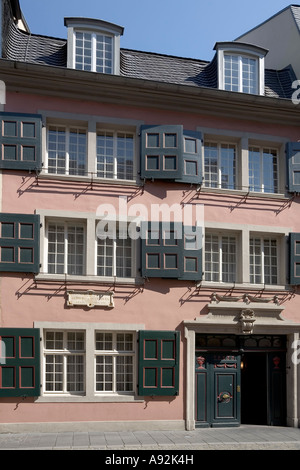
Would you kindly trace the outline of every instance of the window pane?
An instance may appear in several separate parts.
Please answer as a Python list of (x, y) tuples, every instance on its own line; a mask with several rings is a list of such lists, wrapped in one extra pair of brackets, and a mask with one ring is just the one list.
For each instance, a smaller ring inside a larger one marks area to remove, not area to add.
[(208, 234), (205, 237), (205, 280), (210, 281), (219, 281), (219, 244), (218, 237)]
[(46, 355), (45, 360), (45, 390), (52, 392), (59, 392), (63, 391), (63, 355)]
[(48, 172), (58, 174), (65, 174), (66, 170), (66, 132), (64, 128), (54, 127), (56, 126), (50, 126), (48, 130), (47, 141), (48, 165)]
[(92, 69), (92, 37), (91, 33), (80, 32), (76, 32), (75, 47), (75, 68), (80, 70), (84, 70), (91, 71)]
[(250, 191), (274, 193), (278, 193), (278, 160), (277, 151), (272, 149), (253, 147), (249, 147), (249, 187)]
[(133, 358), (130, 356), (117, 356), (116, 359), (116, 391), (124, 392), (126, 391), (128, 392), (133, 391)]
[(84, 130), (72, 129), (71, 128), (69, 138), (69, 175), (85, 175), (86, 160), (87, 144), (86, 132)]
[(72, 392), (84, 392), (84, 357), (80, 355), (72, 355), (67, 357), (67, 391)]
[(128, 237), (124, 239), (120, 237), (119, 232), (116, 240), (108, 238), (102, 240), (98, 238), (97, 245), (97, 276), (103, 276), (132, 277), (132, 256), (131, 239)]
[(109, 356), (96, 356), (96, 391), (113, 391), (113, 357)]
[(133, 174), (134, 144), (134, 138), (133, 134), (130, 134), (118, 132), (117, 133), (105, 131), (102, 131), (97, 134), (97, 176), (103, 178), (112, 178), (133, 180)]
[(84, 228), (79, 226), (72, 225), (67, 228), (68, 244), (68, 274), (75, 275), (82, 275), (84, 271), (84, 254), (85, 250), (84, 245)]
[(110, 352), (113, 348), (113, 343), (112, 334), (110, 333), (96, 333), (96, 350), (110, 350)]
[(236, 149), (235, 145), (229, 144), (220, 144), (207, 142), (204, 146), (204, 180), (205, 186), (214, 188), (221, 187), (219, 188), (235, 189), (236, 185)]

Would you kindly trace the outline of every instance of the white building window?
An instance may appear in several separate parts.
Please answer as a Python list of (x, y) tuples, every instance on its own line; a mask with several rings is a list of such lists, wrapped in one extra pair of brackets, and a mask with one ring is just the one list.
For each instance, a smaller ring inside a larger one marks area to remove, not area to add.
[(102, 34), (90, 33), (91, 32), (75, 31), (75, 68), (81, 70), (93, 71), (101, 73), (112, 74), (113, 72), (113, 37)]
[(116, 239), (105, 238), (104, 240), (98, 239), (97, 244), (97, 275), (100, 276), (127, 278), (131, 277), (132, 273), (132, 241), (129, 237), (124, 239), (120, 238), (118, 234)]
[(68, 67), (79, 70), (108, 74), (119, 74), (120, 64), (120, 37), (123, 33), (123, 28), (117, 25), (103, 21), (83, 18), (65, 18), (65, 24), (68, 28)]
[(218, 70), (218, 85), (219, 89), (237, 92), (264, 95), (264, 58), (268, 51), (263, 48), (249, 44), (236, 42), (221, 42), (216, 44), (215, 48), (217, 52)]
[(258, 61), (256, 58), (246, 57), (239, 55), (234, 55), (224, 54), (224, 88), (225, 90), (241, 92), (245, 93), (258, 94)]
[(134, 337), (132, 333), (114, 332), (96, 332), (95, 341), (95, 369), (96, 381), (95, 383), (96, 393), (105, 392), (119, 393), (126, 392), (134, 392)]
[(278, 193), (279, 189), (278, 174), (278, 153), (276, 149), (250, 146), (249, 149), (249, 187), (250, 191), (270, 193)]
[(224, 282), (236, 282), (237, 264), (237, 240), (235, 236), (224, 236), (206, 233), (205, 238), (205, 281)]
[(233, 144), (210, 142), (204, 142), (204, 183), (206, 187), (217, 188), (236, 189), (236, 146)]
[(85, 225), (72, 222), (61, 222), (49, 221), (47, 226), (48, 230), (48, 274), (60, 274), (83, 275), (85, 271)]
[(82, 394), (85, 390), (85, 339), (84, 332), (72, 331), (46, 331), (44, 338), (44, 375), (45, 393), (74, 394)]
[(47, 158), (46, 171), (51, 174), (81, 175), (85, 175), (86, 170), (87, 150), (87, 133), (85, 129), (73, 127), (55, 126), (48, 126), (47, 139)]
[(108, 178), (126, 180), (133, 180), (133, 175), (134, 149), (135, 147), (134, 134), (117, 131), (98, 131), (97, 136), (97, 177), (104, 178)]
[(250, 282), (257, 284), (277, 284), (278, 276), (278, 269), (277, 262), (278, 256), (277, 241), (276, 239), (268, 238), (252, 237), (250, 240)]

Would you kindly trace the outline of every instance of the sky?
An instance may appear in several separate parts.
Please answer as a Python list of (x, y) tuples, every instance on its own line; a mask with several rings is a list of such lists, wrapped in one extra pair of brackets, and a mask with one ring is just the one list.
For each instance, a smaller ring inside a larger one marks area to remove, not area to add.
[(288, 1), (274, 0), (174, 0), (59, 0), (20, 0), (20, 4), (23, 14), (32, 33), (61, 38), (67, 38), (67, 29), (64, 25), (64, 17), (83, 17), (101, 19), (124, 27), (124, 33), (121, 39), (121, 48), (131, 49), (211, 61), (213, 57), (215, 43), (220, 41), (231, 41), (269, 18), (289, 5)]

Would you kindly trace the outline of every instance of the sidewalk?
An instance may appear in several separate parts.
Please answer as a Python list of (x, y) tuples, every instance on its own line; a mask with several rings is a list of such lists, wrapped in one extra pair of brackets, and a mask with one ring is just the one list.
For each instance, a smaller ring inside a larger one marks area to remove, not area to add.
[(198, 429), (194, 431), (146, 431), (128, 432), (124, 431), (118, 432), (76, 432), (0, 434), (0, 450), (103, 450), (108, 451), (115, 450), (120, 451), (118, 455), (122, 455), (122, 451), (165, 450), (180, 450), (184, 451), (193, 450), (300, 450), (300, 428), (241, 425), (243, 426), (235, 428), (212, 428)]

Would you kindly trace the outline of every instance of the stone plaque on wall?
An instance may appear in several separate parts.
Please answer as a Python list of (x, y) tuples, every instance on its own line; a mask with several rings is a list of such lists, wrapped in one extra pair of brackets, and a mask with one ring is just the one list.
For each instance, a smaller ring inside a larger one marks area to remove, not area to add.
[(113, 292), (106, 292), (84, 291), (67, 291), (67, 306), (71, 307), (80, 306), (85, 306), (90, 308), (99, 307), (103, 307), (112, 308), (114, 307)]

